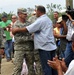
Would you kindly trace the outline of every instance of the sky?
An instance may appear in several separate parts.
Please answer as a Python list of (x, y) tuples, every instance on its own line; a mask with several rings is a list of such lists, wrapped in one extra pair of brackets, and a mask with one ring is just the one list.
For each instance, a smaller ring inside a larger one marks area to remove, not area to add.
[(11, 12), (10, 11), (14, 13), (18, 12), (17, 11), (17, 8), (30, 8), (28, 7), (33, 8), (35, 8), (35, 5), (42, 5), (46, 7), (47, 4), (52, 4), (50, 3), (57, 4), (61, 4), (62, 7), (65, 7), (66, 3), (65, 4), (65, 0), (0, 0), (0, 13), (4, 12), (5, 11), (7, 13)]

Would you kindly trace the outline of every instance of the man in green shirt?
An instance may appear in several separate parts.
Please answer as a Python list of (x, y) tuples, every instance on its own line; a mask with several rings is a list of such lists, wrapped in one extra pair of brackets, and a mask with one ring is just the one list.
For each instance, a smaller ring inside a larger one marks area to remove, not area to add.
[[(12, 37), (10, 36), (10, 32), (6, 30), (4, 30), (5, 36), (6, 34), (6, 40), (4, 48), (5, 46), (5, 49), (4, 49), (7, 61), (10, 61), (11, 59), (12, 46)], [(4, 14), (2, 16), (2, 21), (0, 23), (0, 27), (5, 28), (3, 27), (7, 27), (10, 23), (11, 25), (11, 20), (7, 20), (7, 16), (8, 15)]]

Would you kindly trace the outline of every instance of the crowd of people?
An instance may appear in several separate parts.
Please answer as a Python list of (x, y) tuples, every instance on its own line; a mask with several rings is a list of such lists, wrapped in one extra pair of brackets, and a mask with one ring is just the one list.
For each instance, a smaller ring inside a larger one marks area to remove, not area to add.
[[(21, 74), (23, 62), (23, 58), (26, 63), (28, 70), (27, 69), (28, 73), (27, 75), (63, 75), (65, 72), (65, 75), (73, 75), (73, 71), (74, 48), (74, 21), (70, 15), (68, 14), (65, 15), (68, 16), (68, 20), (64, 20), (62, 16), (60, 17), (59, 18), (59, 14), (56, 10), (53, 15), (54, 16), (54, 20), (52, 22), (51, 20), (46, 14), (46, 10), (44, 6), (37, 6), (35, 11), (33, 13), (31, 17), (27, 20), (28, 14), (27, 10), (25, 8), (21, 8), (17, 9), (17, 15), (19, 16), (13, 15), (12, 14), (11, 20), (8, 20), (6, 14), (3, 14), (1, 18), (2, 21), (0, 23), (0, 48), (3, 49), (4, 49), (5, 55), (7, 62), (12, 61), (13, 61), (14, 67), (12, 75), (24, 75), (26, 74)], [(12, 54), (14, 58), (14, 60), (12, 60), (12, 59)], [(0, 50), (0, 54), (1, 56), (1, 52)], [(0, 59), (1, 61), (1, 57), (0, 55)]]

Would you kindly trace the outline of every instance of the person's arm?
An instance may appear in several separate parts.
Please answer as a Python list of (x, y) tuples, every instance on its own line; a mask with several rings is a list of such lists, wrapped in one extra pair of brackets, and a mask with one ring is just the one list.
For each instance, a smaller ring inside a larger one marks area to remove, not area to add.
[(66, 38), (66, 35), (61, 35), (55, 34), (53, 35), (57, 38)]
[(64, 75), (61, 67), (57, 70), (58, 74), (59, 75)]
[(70, 15), (68, 14), (66, 14), (69, 18), (73, 25), (74, 25), (74, 21)]
[(66, 38), (66, 35), (61, 35), (57, 34), (55, 30), (53, 30), (54, 37), (57, 38)]
[(12, 28), (12, 30), (11, 30), (13, 34), (17, 33), (18, 32), (27, 32), (28, 31), (26, 27), (22, 28)]
[(67, 70), (68, 69), (64, 60), (64, 57), (61, 62), (60, 60), (61, 63), (62, 71), (65, 73)]
[(60, 23), (62, 23), (64, 32), (65, 36), (67, 33), (68, 29), (65, 21), (64, 20)]
[(66, 14), (71, 21), (72, 21), (72, 19), (70, 15), (66, 13)]

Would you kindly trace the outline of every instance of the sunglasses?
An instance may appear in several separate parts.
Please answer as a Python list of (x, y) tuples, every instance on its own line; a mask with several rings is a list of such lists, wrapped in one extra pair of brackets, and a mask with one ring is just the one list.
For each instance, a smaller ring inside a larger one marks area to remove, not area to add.
[(22, 13), (22, 14), (27, 15), (26, 13)]
[(15, 19), (17, 18), (13, 18), (11, 19)]

